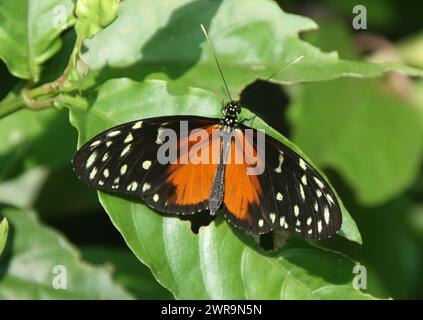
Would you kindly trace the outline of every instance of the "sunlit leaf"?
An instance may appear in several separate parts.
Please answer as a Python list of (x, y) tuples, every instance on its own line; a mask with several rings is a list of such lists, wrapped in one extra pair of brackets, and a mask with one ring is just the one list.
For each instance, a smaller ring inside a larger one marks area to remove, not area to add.
[(167, 79), (174, 90), (185, 90), (190, 86), (204, 88), (225, 97), (221, 80), (211, 51), (208, 47), (200, 28), (200, 24), (204, 24), (214, 45), (222, 66), (233, 97), (237, 96), (243, 87), (258, 77), (266, 78), (294, 59), (304, 55), (300, 62), (273, 78), (282, 83), (289, 83), (333, 79), (341, 77), (369, 77), (378, 76), (387, 71), (395, 70), (415, 75), (423, 75), (421, 71), (394, 63), (372, 64), (339, 59), (336, 52), (326, 53), (299, 38), (299, 33), (318, 27), (311, 19), (283, 12), (274, 1), (257, 0), (207, 1), (194, 1), (190, 0), (161, 2), (145, 0), (128, 0), (121, 3), (119, 16), (108, 28), (86, 43), (88, 50), (83, 59), (91, 68), (91, 78), (85, 85), (95, 85), (111, 78), (128, 77), (138, 80), (148, 77)]
[[(201, 229), (198, 235), (193, 234), (188, 223), (176, 217), (164, 216), (135, 201), (100, 193), (100, 200), (114, 223), (138, 258), (150, 267), (153, 273), (160, 283), (172, 291), (176, 298), (274, 298), (363, 298), (367, 297), (352, 287), (352, 268), (354, 263), (347, 258), (302, 244), (284, 249), (277, 256), (269, 255), (263, 252), (254, 245), (251, 239), (239, 231), (235, 231), (227, 222), (220, 219)], [(95, 102), (88, 110), (71, 107), (71, 121), (78, 129), (82, 143), (101, 131), (123, 122), (152, 116), (165, 115), (192, 114), (218, 118), (220, 111), (220, 103), (219, 98), (206, 91), (191, 88), (188, 95), (171, 95), (166, 89), (166, 83), (159, 80), (139, 83), (126, 79), (110, 80), (99, 89)], [(358, 242), (360, 237), (353, 221), (344, 208), (344, 236)], [(267, 133), (294, 147), (293, 145), (258, 118), (254, 122), (255, 127), (266, 129)]]
[(0, 59), (5, 62), (10, 72), (17, 77), (31, 80), (37, 82), (40, 76), (42, 64), (52, 56), (59, 50), (61, 45), (60, 34), (73, 23), (73, 16), (74, 2), (71, 0), (21, 0), (17, 1), (0, 1)]

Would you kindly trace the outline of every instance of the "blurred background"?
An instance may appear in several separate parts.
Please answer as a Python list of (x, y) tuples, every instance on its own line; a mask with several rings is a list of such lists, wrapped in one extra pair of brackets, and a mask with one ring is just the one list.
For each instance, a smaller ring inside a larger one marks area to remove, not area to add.
[[(335, 246), (368, 268), (368, 291), (377, 297), (403, 299), (423, 299), (423, 181), (422, 162), (423, 140), (423, 81), (396, 74), (390, 74), (382, 78), (366, 80), (348, 79), (285, 87), (267, 82), (256, 89), (258, 82), (253, 83), (242, 92), (242, 101), (255, 113), (295, 143), (326, 172), (357, 224), (363, 238), (363, 247), (340, 239)], [(105, 265), (114, 271), (113, 277), (134, 296), (141, 299), (170, 298), (171, 294), (154, 280), (148, 269), (143, 267), (130, 251), (98, 202), (96, 192), (78, 181), (71, 169), (70, 161), (76, 149), (77, 131), (70, 126), (66, 112), (49, 111), (36, 113), (20, 112), (0, 121), (0, 135), (3, 139), (0, 145), (0, 203), (36, 210), (44, 223), (59, 231), (79, 249), (84, 259), (98, 265)], [(325, 51), (338, 51), (341, 58), (379, 62), (393, 60), (423, 69), (423, 21), (421, 14), (423, 8), (420, 2), (388, 0), (381, 1), (305, 0), (280, 1), (285, 12), (309, 16), (319, 24), (319, 30), (303, 33), (302, 38)], [(354, 30), (352, 7), (356, 4), (365, 5), (368, 12), (367, 30)], [(0, 100), (18, 83), (0, 60)]]

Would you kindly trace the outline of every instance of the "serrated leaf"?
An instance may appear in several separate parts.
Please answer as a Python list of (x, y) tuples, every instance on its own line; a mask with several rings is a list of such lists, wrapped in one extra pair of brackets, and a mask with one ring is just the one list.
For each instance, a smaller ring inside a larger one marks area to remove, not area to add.
[(308, 18), (284, 13), (274, 1), (260, 0), (205, 1), (194, 1), (190, 0), (161, 2), (148, 0), (128, 0), (121, 3), (119, 16), (113, 24), (103, 32), (85, 43), (89, 50), (83, 57), (91, 71), (91, 78), (84, 84), (88, 86), (101, 83), (111, 78), (129, 77), (140, 81), (146, 77), (167, 79), (174, 88), (185, 90), (190, 86), (204, 88), (223, 96), (222, 83), (212, 54), (200, 29), (200, 24), (204, 24), (213, 43), (222, 66), (233, 97), (237, 96), (243, 87), (257, 78), (266, 78), (299, 56), (305, 55), (301, 61), (275, 77), (274, 81), (289, 83), (333, 79), (341, 77), (373, 77), (394, 70), (414, 75), (423, 75), (421, 71), (394, 63), (372, 64), (339, 59), (335, 52), (325, 53), (299, 38), (299, 33), (317, 28), (316, 24)]
[[(0, 211), (0, 215), (5, 217), (11, 222), (13, 237), (10, 241), (11, 245), (10, 250), (6, 250), (1, 260), (0, 269), (1, 276), (0, 281), (0, 299), (130, 299), (130, 295), (112, 281), (110, 273), (103, 268), (94, 267), (81, 261), (78, 252), (69, 244), (65, 238), (53, 230), (40, 224), (33, 212), (16, 209), (4, 206)], [(54, 283), (57, 276), (66, 276), (66, 280), (61, 281), (62, 286), (66, 282), (66, 289), (56, 289)], [(63, 266), (57, 270), (54, 266)]]
[(2, 254), (5, 247), (8, 235), (8, 231), (9, 227), (8, 222), (6, 218), (3, 218), (0, 224), (0, 258)]
[[(219, 220), (200, 230), (200, 234), (196, 235), (191, 232), (189, 224), (174, 217), (164, 216), (139, 203), (118, 197), (100, 193), (100, 200), (114, 223), (138, 258), (152, 269), (153, 273), (160, 283), (172, 291), (176, 298), (300, 298), (336, 298), (337, 293), (346, 298), (363, 298), (367, 297), (351, 286), (353, 263), (347, 258), (308, 246), (284, 250), (280, 255), (275, 257), (269, 256), (257, 249), (243, 233), (235, 230), (225, 221)], [(117, 124), (127, 121), (161, 115), (179, 115), (183, 114), (220, 117), (221, 99), (206, 91), (190, 87), (189, 95), (172, 95), (167, 91), (165, 82), (156, 80), (139, 83), (126, 79), (117, 79), (109, 81), (99, 88), (95, 101), (88, 110), (71, 108), (71, 121), (79, 131), (79, 144), (83, 143), (96, 134)], [(360, 236), (353, 221), (346, 210), (343, 210), (344, 224), (343, 230), (345, 237), (357, 242)], [(265, 129), (267, 133), (299, 150), (288, 141), (269, 127), (259, 118), (254, 121), (254, 127)], [(333, 273), (336, 268), (341, 274), (342, 282), (327, 280), (336, 277)], [(339, 268), (325, 267), (331, 261), (339, 261)], [(304, 260), (313, 261), (305, 270), (302, 265)], [(294, 257), (295, 262), (290, 262), (291, 253)], [(321, 272), (323, 276), (313, 274)]]
[(74, 5), (72, 0), (22, 0), (18, 1), (0, 1), (0, 57), (5, 63), (11, 73), (17, 77), (27, 79), (37, 83), (40, 76), (42, 64), (51, 57), (59, 50), (61, 45), (60, 34), (73, 23), (73, 15)]
[(116, 17), (118, 13), (118, 9), (120, 0), (78, 0), (76, 4), (76, 9), (75, 11), (77, 19), (75, 25), (75, 29), (79, 38), (90, 38), (109, 25)]

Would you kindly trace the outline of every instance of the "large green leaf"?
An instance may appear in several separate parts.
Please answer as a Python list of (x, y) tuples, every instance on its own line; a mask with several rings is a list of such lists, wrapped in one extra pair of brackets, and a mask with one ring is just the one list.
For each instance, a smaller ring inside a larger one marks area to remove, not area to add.
[(413, 182), (420, 169), (423, 148), (423, 115), (421, 107), (414, 107), (394, 94), (386, 94), (386, 87), (372, 80), (360, 80), (344, 79), (336, 82), (304, 85), (292, 106), (294, 130), (293, 140), (307, 152), (318, 165), (337, 169), (353, 188), (362, 203), (376, 204), (384, 201), (401, 192)]
[[(398, 93), (388, 82), (374, 79), (341, 79), (337, 81), (321, 83), (306, 84), (293, 90), (293, 102), (290, 110), (293, 129), (293, 141), (306, 151), (318, 165), (335, 169), (342, 175), (353, 189), (362, 203), (373, 205), (383, 202), (403, 191), (413, 182), (419, 171), (423, 153), (423, 104), (416, 99), (416, 90), (413, 83), (402, 80), (409, 90), (408, 100)], [(356, 55), (352, 36), (342, 26), (333, 24), (323, 24), (322, 30), (315, 34), (313, 41), (324, 46), (337, 46), (349, 54)], [(330, 31), (330, 42), (327, 37)]]
[[(9, 220), (11, 225), (10, 240), (0, 261), (0, 299), (127, 299), (132, 297), (118, 285), (113, 283), (110, 272), (103, 268), (91, 266), (82, 261), (74, 247), (69, 244), (65, 238), (49, 228), (40, 224), (33, 212), (4, 207), (0, 211), (0, 215), (5, 217)], [(58, 274), (64, 275), (62, 268), (66, 269), (67, 284), (65, 289), (61, 288), (57, 289), (53, 285)]]
[(6, 64), (10, 72), (15, 76), (37, 82), (39, 78), (42, 64), (59, 50), (61, 43), (59, 35), (65, 29), (73, 22), (73, 15), (74, 5), (72, 0), (22, 0), (18, 1), (0, 1), (0, 57)]
[(421, 71), (393, 63), (377, 64), (340, 60), (335, 52), (325, 53), (298, 38), (300, 32), (314, 29), (318, 26), (308, 18), (284, 13), (274, 1), (260, 0), (205, 1), (182, 0), (162, 2), (147, 0), (128, 0), (121, 3), (119, 17), (111, 25), (86, 43), (88, 50), (83, 59), (91, 68), (91, 80), (85, 85), (93, 85), (111, 78), (128, 77), (139, 80), (146, 77), (168, 79), (173, 87), (183, 89), (193, 86), (209, 90), (223, 96), (222, 83), (211, 52), (199, 27), (201, 23), (205, 25), (219, 57), (233, 96), (237, 95), (244, 86), (259, 77), (267, 77), (295, 58), (304, 55), (304, 59), (284, 72), (274, 78), (283, 83), (324, 80), (347, 76), (352, 77), (370, 77), (380, 75), (387, 71), (395, 70), (415, 75), (423, 75)]
[[(188, 222), (181, 221), (176, 217), (164, 216), (137, 202), (118, 197), (100, 193), (100, 200), (114, 223), (138, 258), (150, 267), (158, 280), (178, 298), (354, 298), (366, 297), (351, 286), (353, 263), (345, 257), (303, 244), (285, 249), (279, 254), (275, 256), (266, 255), (253, 244), (250, 238), (235, 230), (226, 222), (219, 220), (200, 230), (199, 235), (192, 234)], [(165, 82), (157, 80), (138, 83), (128, 79), (117, 79), (106, 82), (97, 92), (95, 101), (88, 110), (71, 108), (71, 121), (79, 130), (81, 144), (99, 132), (119, 123), (136, 119), (162, 115), (192, 114), (213, 117), (219, 117), (221, 101), (217, 97), (206, 91), (191, 88), (188, 95), (172, 95), (167, 91)], [(343, 210), (344, 221), (343, 234), (349, 239), (359, 241), (360, 235), (347, 211)], [(288, 141), (269, 127), (261, 119), (256, 119), (253, 124), (302, 153)]]

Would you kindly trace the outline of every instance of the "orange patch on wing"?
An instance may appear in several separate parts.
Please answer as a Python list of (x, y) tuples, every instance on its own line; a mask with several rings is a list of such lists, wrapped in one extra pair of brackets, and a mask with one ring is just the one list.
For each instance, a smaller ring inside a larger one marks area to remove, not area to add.
[(180, 154), (177, 162), (169, 166), (167, 170), (169, 176), (166, 181), (175, 187), (175, 192), (168, 200), (169, 203), (173, 203), (179, 205), (194, 205), (209, 199), (211, 188), (218, 164), (216, 160), (213, 161), (213, 156), (219, 158), (219, 154), (213, 154), (213, 150), (220, 152), (220, 141), (216, 138), (212, 139), (212, 133), (213, 129), (218, 129), (217, 125), (207, 127), (203, 129), (208, 133), (209, 140), (200, 142), (198, 141), (189, 141), (188, 137), (179, 142), (178, 150), (181, 150), (181, 146), (188, 145), (187, 152), (197, 152), (201, 146), (205, 144), (209, 151), (207, 163), (192, 163), (188, 157), (187, 163), (181, 163), (180, 159), (187, 155)]
[[(244, 147), (241, 149), (242, 141), (244, 141), (244, 145), (248, 144), (252, 147), (249, 141), (246, 139), (241, 131), (236, 131), (235, 136), (235, 141), (232, 142), (231, 149), (230, 161), (227, 161), (225, 173), (225, 186), (224, 203), (227, 209), (236, 217), (241, 220), (251, 221), (248, 210), (249, 204), (254, 204), (259, 205), (261, 196), (263, 191), (257, 175), (247, 175), (247, 169), (250, 163), (245, 160), (252, 158), (248, 154), (248, 150), (253, 150), (255, 156), (258, 154), (254, 148), (249, 149)], [(241, 156), (243, 160), (242, 163), (238, 163), (235, 159), (240, 159)]]

